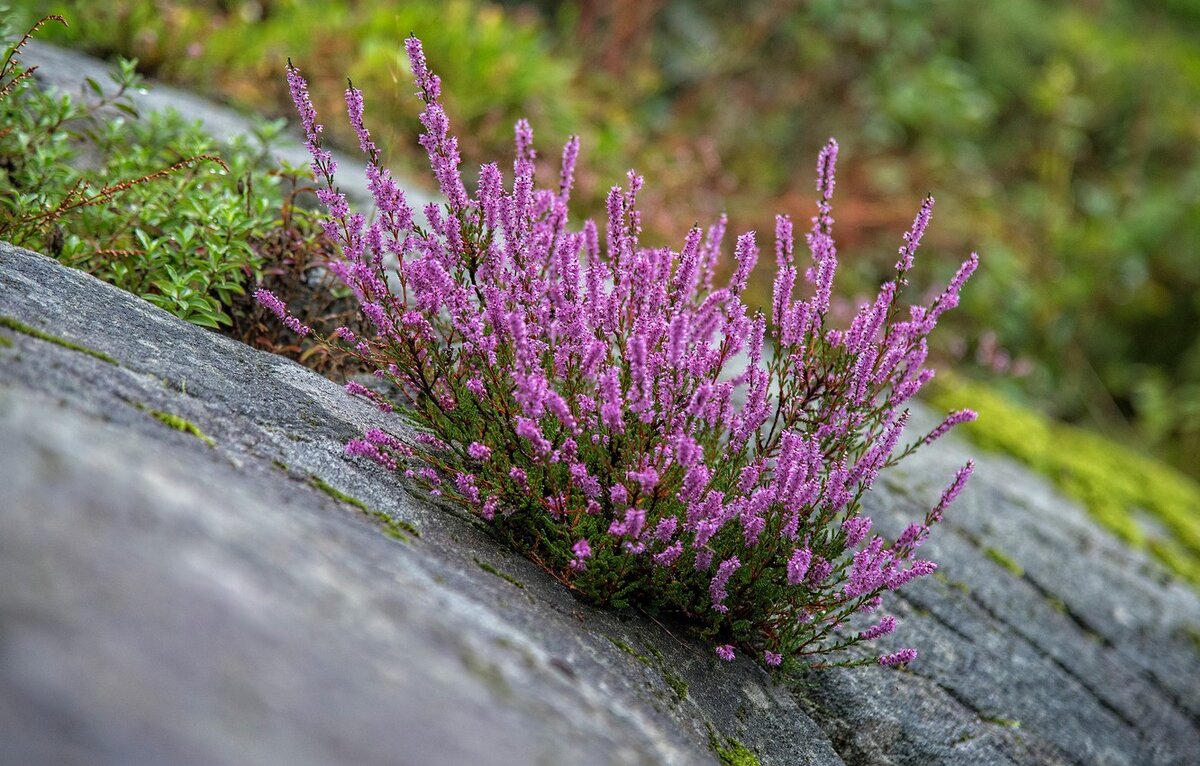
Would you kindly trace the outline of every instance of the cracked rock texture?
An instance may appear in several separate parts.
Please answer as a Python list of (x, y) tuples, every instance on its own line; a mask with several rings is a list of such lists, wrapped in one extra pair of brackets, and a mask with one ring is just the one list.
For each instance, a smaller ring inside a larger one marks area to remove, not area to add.
[[(711, 650), (638, 615), (604, 612), (580, 604), (528, 561), (500, 547), (471, 518), (407, 493), (391, 474), (342, 456), (342, 444), (369, 426), (402, 427), (335, 385), (290, 362), (184, 323), (138, 299), (39, 255), (0, 243), (0, 315), (110, 356), (116, 363), (0, 327), (0, 764), (610, 764), (716, 764), (712, 743), (739, 741), (764, 764), (1194, 764), (1200, 762), (1200, 599), (1141, 554), (1130, 552), (1039, 478), (1003, 459), (981, 456), (971, 485), (925, 550), (942, 568), (885, 603), (902, 620), (895, 642), (922, 652), (908, 671), (827, 670), (781, 686), (747, 660), (717, 664)], [(865, 505), (880, 527), (894, 534), (931, 504), (970, 449), (948, 438), (885, 475)], [(96, 61), (35, 43), (26, 57), (46, 83), (69, 89), (104, 72)], [(139, 108), (181, 107), (221, 135), (248, 130), (249, 122), (187, 94), (158, 87), (139, 97)], [(163, 414), (190, 422), (214, 444), (165, 424)], [(390, 526), (320, 487), (329, 487), (393, 521)], [(346, 177), (344, 187), (361, 198), (360, 179)]]

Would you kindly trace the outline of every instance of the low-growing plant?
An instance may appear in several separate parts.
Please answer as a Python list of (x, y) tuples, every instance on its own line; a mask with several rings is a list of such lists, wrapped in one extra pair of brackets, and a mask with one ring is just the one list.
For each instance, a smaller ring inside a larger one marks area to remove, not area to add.
[(93, 79), (87, 81), (95, 97), (90, 100), (34, 87), (30, 76), (36, 68), (21, 66), (18, 53), (38, 28), (48, 21), (67, 22), (60, 16), (43, 18), (9, 50), (0, 77), (0, 189), (0, 237), (19, 245), (42, 249), (67, 264), (86, 270), (191, 321), (212, 327), (230, 323), (224, 308), (232, 294), (241, 291), (258, 264), (246, 238), (271, 222), (265, 201), (242, 193), (236, 178), (250, 173), (245, 152), (234, 152), (240, 158), (233, 167), (217, 156), (215, 142), (176, 113), (157, 113), (139, 120), (126, 95), (142, 85), (132, 62), (123, 61), (114, 72), (109, 92)]
[[(446, 203), (426, 206), (422, 226), (386, 169), (364, 123), (362, 93), (351, 85), (345, 95), (350, 122), (358, 135), (378, 211), (373, 220), (352, 211), (334, 183), (335, 164), (325, 148), (306, 82), (289, 61), (288, 80), (305, 129), (330, 237), (340, 242), (341, 257), (329, 266), (353, 291), (373, 331), (364, 335), (343, 327), (321, 340), (350, 354), (396, 389), (392, 397), (352, 381), (346, 390), (401, 413), (417, 430), (410, 439), (374, 428), (346, 445), (347, 454), (371, 459), (476, 512), (493, 530), (583, 599), (617, 607), (635, 606), (688, 624), (728, 661), (740, 646), (771, 667), (796, 668), (806, 664), (905, 664), (916, 650), (823, 658), (893, 632), (897, 620), (887, 615), (858, 630), (859, 615), (879, 609), (883, 595), (937, 568), (915, 554), (973, 472), (971, 461), (957, 472), (934, 507), (893, 541), (873, 532), (860, 502), (880, 473), (975, 414), (958, 410), (932, 431), (906, 444), (907, 403), (934, 374), (926, 367), (927, 337), (978, 264), (974, 254), (932, 303), (902, 309), (900, 299), (934, 203), (927, 197), (903, 242), (894, 275), (843, 329), (830, 327), (827, 318), (838, 259), (831, 232), (836, 142), (821, 150), (817, 172), (818, 209), (806, 238), (811, 264), (796, 263), (792, 221), (776, 217), (774, 298), (769, 314), (751, 313), (741, 298), (759, 253), (753, 231), (736, 238), (734, 274), (724, 286), (716, 283), (724, 223), (689, 230), (681, 251), (641, 246), (637, 196), (644, 180), (633, 172), (608, 194), (606, 230), (589, 221), (574, 229), (567, 210), (580, 142), (573, 138), (563, 150), (561, 176), (549, 188), (535, 185), (532, 134), (527, 122), (517, 122), (512, 187), (495, 163), (482, 166), (473, 196), (460, 176), (458, 146), (418, 39), (405, 42), (422, 102), (423, 145)], [(315, 334), (265, 289), (256, 296), (299, 335)], [(794, 297), (799, 274), (812, 287), (808, 298)]]
[(62, 17), (49, 15), (7, 49), (0, 78), (0, 238), (41, 251), (136, 294), (186, 320), (224, 332), (252, 344), (294, 357), (323, 373), (340, 374), (346, 361), (309, 340), (294, 341), (249, 297), (248, 288), (261, 283), (287, 297), (308, 323), (331, 329), (346, 322), (351, 296), (322, 269), (331, 248), (314, 211), (310, 185), (299, 185), (295, 171), (275, 168), (269, 149), (285, 123), (278, 121), (259, 124), (253, 138), (218, 142), (199, 125), (171, 109), (139, 116), (127, 96), (144, 85), (131, 60), (120, 60), (107, 87), (89, 78), (87, 94), (78, 95), (41, 89), (33, 84), (34, 67), (21, 66), (20, 49), (47, 22), (67, 23)]

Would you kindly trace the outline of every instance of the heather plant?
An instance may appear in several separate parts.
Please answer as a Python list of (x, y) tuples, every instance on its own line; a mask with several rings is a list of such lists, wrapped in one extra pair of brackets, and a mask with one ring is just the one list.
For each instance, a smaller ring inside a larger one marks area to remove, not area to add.
[[(774, 297), (767, 312), (751, 312), (742, 296), (760, 253), (754, 231), (737, 237), (731, 278), (718, 281), (725, 222), (690, 229), (680, 250), (643, 246), (637, 198), (644, 179), (631, 171), (624, 186), (611, 188), (604, 230), (591, 220), (573, 227), (568, 207), (580, 142), (568, 141), (555, 184), (537, 186), (531, 129), (518, 121), (511, 186), (496, 163), (482, 166), (473, 195), (461, 176), (458, 146), (418, 39), (405, 42), (423, 108), (421, 139), (446, 204), (425, 206), (423, 225), (388, 172), (365, 124), (362, 93), (351, 84), (344, 95), (350, 122), (358, 136), (377, 210), (373, 219), (352, 211), (335, 185), (335, 169), (303, 77), (289, 62), (287, 79), (306, 132), (329, 235), (342, 249), (329, 268), (354, 292), (371, 332), (341, 328), (321, 340), (352, 355), (390, 385), (390, 395), (352, 381), (346, 390), (403, 415), (416, 429), (409, 435), (373, 429), (346, 444), (346, 454), (372, 459), (475, 513), (503, 538), (586, 601), (664, 615), (691, 627), (727, 661), (741, 648), (769, 667), (910, 662), (916, 650), (841, 653), (893, 632), (896, 618), (878, 614), (885, 594), (937, 568), (916, 554), (973, 472), (970, 461), (955, 474), (935, 506), (893, 540), (878, 534), (860, 502), (880, 473), (975, 414), (963, 409), (911, 442), (906, 404), (934, 375), (925, 365), (928, 336), (978, 264), (973, 254), (931, 304), (902, 307), (900, 300), (934, 205), (927, 197), (904, 239), (892, 279), (840, 329), (828, 319), (838, 257), (831, 230), (837, 144), (830, 140), (817, 159), (817, 212), (804, 239), (811, 260), (797, 260), (792, 220), (776, 217)], [(261, 289), (258, 299), (301, 336), (315, 334), (274, 295)], [(802, 277), (808, 297), (796, 295)]]

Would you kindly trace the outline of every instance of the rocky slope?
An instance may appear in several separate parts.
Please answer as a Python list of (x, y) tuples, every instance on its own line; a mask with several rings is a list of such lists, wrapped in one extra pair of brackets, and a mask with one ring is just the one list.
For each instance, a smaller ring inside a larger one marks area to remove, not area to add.
[[(910, 586), (892, 606), (902, 617), (901, 639), (923, 651), (910, 671), (820, 671), (793, 687), (777, 685), (748, 660), (718, 665), (710, 651), (642, 617), (598, 611), (580, 604), (531, 564), (499, 547), (471, 519), (407, 494), (393, 476), (342, 455), (341, 444), (367, 425), (399, 426), (303, 367), (191, 326), (132, 296), (42, 256), (2, 245), (0, 266), (0, 583), (0, 762), (79, 764), (397, 763), (408, 764), (706, 763), (745, 747), (763, 764), (973, 763), (1190, 764), (1200, 749), (1200, 600), (1141, 556), (1127, 551), (1037, 478), (1002, 460), (982, 459), (972, 486), (929, 548), (945, 574)], [(869, 508), (885, 527), (919, 514), (962, 458), (963, 446), (951, 440), (911, 460), (869, 499)]]

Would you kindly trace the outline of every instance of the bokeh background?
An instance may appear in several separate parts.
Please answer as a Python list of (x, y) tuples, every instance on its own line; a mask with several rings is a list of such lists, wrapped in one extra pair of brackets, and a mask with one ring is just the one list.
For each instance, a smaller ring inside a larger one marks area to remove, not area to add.
[[(334, 138), (353, 146), (338, 110), (347, 74), (366, 92), (369, 120), (395, 169), (420, 184), (426, 176), (402, 39), (412, 31), (424, 40), (431, 65), (443, 76), (448, 111), (463, 140), (466, 168), (511, 155), (511, 125), (518, 116), (529, 116), (548, 172), (568, 134), (582, 135), (581, 212), (596, 214), (607, 188), (633, 166), (646, 176), (645, 206), (650, 241), (678, 247), (688, 227), (728, 212), (732, 231), (757, 229), (768, 243), (775, 212), (811, 217), (815, 155), (829, 135), (843, 145), (835, 214), (844, 270), (842, 294), (866, 294), (887, 274), (903, 233), (926, 192), (939, 200), (918, 273), (934, 287), (973, 249), (984, 263), (938, 342), (944, 366), (1054, 418), (1099, 432), (1200, 478), (1200, 0), (1007, 0), (998, 3), (939, 0), (633, 0), (560, 2), (555, 0), (216, 0), (188, 3), (169, 0), (13, 0), (17, 27), (49, 11), (67, 15), (70, 29), (46, 28), (44, 39), (111, 57), (134, 56), (142, 73), (277, 116), (291, 115), (282, 69), (289, 56), (305, 71)], [(758, 300), (769, 299), (769, 274), (759, 273)]]

